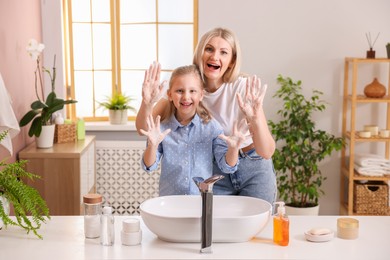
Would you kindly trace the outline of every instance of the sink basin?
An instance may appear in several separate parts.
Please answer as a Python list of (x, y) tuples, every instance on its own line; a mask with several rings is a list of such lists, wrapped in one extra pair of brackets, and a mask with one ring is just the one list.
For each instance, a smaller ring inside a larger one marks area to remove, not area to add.
[[(172, 242), (200, 242), (201, 232), (201, 195), (179, 195), (177, 196), (165, 196), (153, 198), (145, 201), (140, 205), (140, 211), (142, 219), (147, 227), (162, 240)], [(267, 201), (251, 197), (241, 196), (222, 196), (214, 195), (213, 202), (213, 232), (212, 237), (213, 242), (244, 242), (250, 240), (264, 228), (270, 219), (272, 206)]]

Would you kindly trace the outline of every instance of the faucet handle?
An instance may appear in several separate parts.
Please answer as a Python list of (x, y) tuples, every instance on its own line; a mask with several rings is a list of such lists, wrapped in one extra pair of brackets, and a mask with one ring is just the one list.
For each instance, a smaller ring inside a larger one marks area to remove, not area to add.
[(213, 176), (205, 180), (201, 177), (193, 177), (193, 180), (196, 184), (201, 192), (212, 192), (212, 190), (214, 183), (224, 178), (224, 176), (222, 175), (213, 175)]

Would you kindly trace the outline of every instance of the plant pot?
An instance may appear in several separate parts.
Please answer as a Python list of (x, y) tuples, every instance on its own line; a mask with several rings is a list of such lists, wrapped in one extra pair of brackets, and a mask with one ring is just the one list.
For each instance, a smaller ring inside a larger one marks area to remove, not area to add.
[[(4, 197), (0, 195), (0, 200), (2, 204), (3, 209), (4, 207), (4, 211), (8, 216), (10, 212), (10, 205), (8, 200)], [(2, 228), (4, 224), (2, 219), (0, 216), (0, 229)]]
[(37, 148), (50, 148), (53, 146), (54, 140), (55, 125), (54, 124), (52, 125), (48, 125), (42, 126), (42, 130), (40, 136), (35, 138), (36, 140), (36, 144)]
[(119, 125), (123, 124), (127, 124), (128, 116), (127, 110), (126, 109), (124, 110), (109, 110), (109, 118), (110, 124), (119, 124)]
[(288, 205), (285, 206), (286, 210), (286, 214), (289, 215), (319, 215), (319, 205), (312, 207), (303, 207), (305, 208), (299, 207), (286, 206)]

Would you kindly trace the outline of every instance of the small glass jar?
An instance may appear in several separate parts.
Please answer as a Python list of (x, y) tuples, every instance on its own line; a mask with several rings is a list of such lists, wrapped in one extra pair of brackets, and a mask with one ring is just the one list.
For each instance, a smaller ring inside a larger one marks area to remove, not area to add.
[(338, 218), (337, 221), (337, 233), (339, 238), (346, 239), (354, 239), (358, 238), (359, 228), (359, 222), (357, 219), (351, 218)]
[(88, 194), (84, 196), (83, 195), (84, 209), (84, 229), (85, 237), (88, 238), (98, 238), (100, 235), (100, 218), (102, 207), (102, 196), (98, 194)]

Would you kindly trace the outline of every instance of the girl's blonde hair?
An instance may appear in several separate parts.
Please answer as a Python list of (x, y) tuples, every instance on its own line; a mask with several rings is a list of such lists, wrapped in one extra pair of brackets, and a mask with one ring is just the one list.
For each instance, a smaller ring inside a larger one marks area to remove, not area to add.
[[(172, 87), (174, 83), (174, 82), (177, 78), (185, 75), (192, 74), (199, 80), (199, 84), (202, 91), (204, 90), (204, 84), (199, 70), (197, 66), (195, 65), (188, 65), (186, 66), (182, 66), (175, 69), (172, 73), (169, 83), (169, 87), (168, 92)], [(211, 116), (209, 112), (204, 106), (202, 102), (200, 101), (196, 111), (203, 123), (207, 123), (211, 120)], [(164, 112), (161, 117), (161, 121), (169, 119), (176, 111), (176, 107), (174, 105), (172, 101), (170, 101), (168, 107)]]
[(220, 37), (225, 40), (229, 43), (232, 49), (232, 58), (231, 65), (228, 70), (224, 74), (222, 79), (224, 83), (231, 82), (235, 81), (238, 77), (240, 73), (241, 65), (241, 51), (238, 39), (233, 32), (228, 29), (224, 28), (214, 28), (203, 35), (200, 40), (195, 50), (193, 59), (193, 63), (198, 66), (202, 76), (203, 81), (204, 79), (204, 71), (202, 57), (206, 46), (212, 38), (216, 37)]

